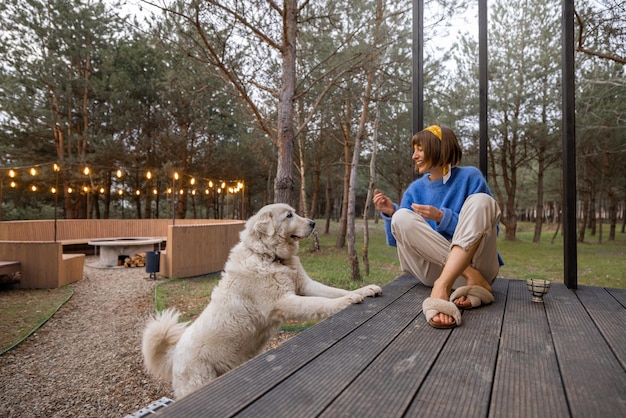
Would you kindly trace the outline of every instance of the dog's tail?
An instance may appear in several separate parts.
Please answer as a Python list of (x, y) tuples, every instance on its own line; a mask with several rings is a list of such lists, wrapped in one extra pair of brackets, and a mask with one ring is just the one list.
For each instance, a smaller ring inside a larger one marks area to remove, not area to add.
[(178, 323), (180, 313), (173, 309), (167, 309), (158, 314), (150, 319), (143, 333), (142, 346), (145, 367), (149, 373), (165, 381), (171, 381), (172, 377), (172, 353), (175, 346), (186, 328), (187, 323)]

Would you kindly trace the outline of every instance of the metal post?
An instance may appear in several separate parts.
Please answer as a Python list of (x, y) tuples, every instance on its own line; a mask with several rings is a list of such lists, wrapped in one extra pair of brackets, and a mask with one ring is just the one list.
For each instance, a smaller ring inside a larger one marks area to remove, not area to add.
[(54, 242), (58, 241), (57, 240), (57, 233), (58, 213), (57, 215), (58, 209), (58, 205), (59, 183), (59, 170), (55, 164), (54, 172), (55, 170), (55, 186), (56, 190), (55, 195), (54, 219)]
[(576, 235), (576, 167), (575, 114), (574, 49), (574, 0), (562, 0), (562, 121), (562, 142), (563, 154), (562, 158), (563, 170), (563, 215), (562, 213), (564, 248), (564, 284), (571, 289), (577, 289), (577, 258)]
[(478, 15), (479, 27), (479, 168), (486, 179), (488, 175), (488, 158), (487, 154), (488, 136), (488, 23), (488, 15), (487, 0), (479, 0), (479, 11)]
[(413, 58), (412, 85), (412, 103), (413, 107), (412, 118), (412, 133), (414, 134), (422, 130), (424, 125), (423, 92), (424, 88), (423, 65), (423, 47), (424, 9), (423, 0), (413, 0), (413, 33), (412, 54)]
[(4, 220), (3, 219), (3, 179), (4, 178), (0, 177), (0, 221)]
[(177, 173), (174, 173), (172, 179), (172, 225), (175, 225), (176, 213), (176, 180), (178, 176)]

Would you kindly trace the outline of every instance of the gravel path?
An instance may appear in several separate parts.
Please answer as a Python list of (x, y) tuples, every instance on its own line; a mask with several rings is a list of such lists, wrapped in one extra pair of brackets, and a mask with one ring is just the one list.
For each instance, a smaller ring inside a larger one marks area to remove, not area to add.
[(143, 269), (99, 269), (88, 266), (96, 261), (93, 257), (87, 257), (82, 280), (71, 285), (74, 291), (73, 297), (35, 334), (15, 349), (0, 356), (0, 417), (120, 417), (134, 412), (163, 397), (173, 398), (170, 384), (158, 381), (144, 373), (140, 346), (141, 333), (146, 320), (154, 309), (153, 298), (155, 283)]
[[(159, 381), (144, 372), (141, 351), (141, 333), (148, 317), (154, 310), (153, 298), (156, 281), (150, 279), (144, 269), (102, 269), (90, 267), (97, 260), (93, 257), (86, 257), (83, 280), (72, 284), (74, 295), (40, 330), (16, 348), (0, 356), (0, 417), (123, 417), (136, 411), (163, 397), (174, 399), (170, 383)], [(275, 339), (269, 346), (278, 346)]]

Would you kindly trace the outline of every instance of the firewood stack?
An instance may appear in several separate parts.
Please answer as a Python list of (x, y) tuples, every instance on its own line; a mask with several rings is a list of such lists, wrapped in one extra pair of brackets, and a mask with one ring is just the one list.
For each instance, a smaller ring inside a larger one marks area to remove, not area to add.
[(141, 252), (125, 259), (124, 266), (128, 268), (145, 267), (146, 259), (146, 254), (145, 252)]

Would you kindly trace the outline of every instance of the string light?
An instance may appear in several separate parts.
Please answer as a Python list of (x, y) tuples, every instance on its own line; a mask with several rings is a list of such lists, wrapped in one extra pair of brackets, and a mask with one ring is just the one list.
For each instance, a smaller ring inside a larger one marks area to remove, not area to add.
[[(244, 183), (240, 180), (221, 180), (216, 184), (212, 179), (202, 179), (207, 182), (208, 187), (204, 188), (204, 193), (207, 197), (211, 195), (211, 189), (221, 195), (222, 192), (232, 194), (241, 192), (244, 188)], [(29, 167), (16, 167), (5, 171), (11, 179), (18, 179), (18, 170), (26, 170), (32, 177), (40, 175), (38, 168), (44, 166), (51, 167), (53, 172), (57, 173), (57, 183), (58, 181), (58, 174), (61, 170), (60, 164), (56, 162), (54, 163), (39, 164)], [(176, 193), (182, 196), (187, 193), (194, 196), (202, 193), (202, 189), (199, 190), (193, 187), (186, 189), (173, 190), (173, 187), (169, 187), (164, 190), (166, 194)], [(197, 177), (185, 174), (181, 174), (188, 177), (190, 186), (195, 186), (199, 183)], [(80, 170), (83, 175), (88, 176), (92, 175), (92, 169), (86, 165)], [(51, 194), (55, 195), (59, 193), (58, 183), (56, 186), (50, 186), (48, 190)], [(91, 186), (80, 186), (81, 193), (87, 194), (92, 192)], [(115, 169), (115, 176), (120, 179), (125, 176), (122, 168)], [(107, 188), (102, 186), (93, 189), (94, 192), (103, 194), (107, 193)], [(154, 174), (150, 169), (145, 172), (145, 179), (150, 180), (154, 179)], [(177, 181), (181, 179), (181, 175), (177, 170), (172, 173), (173, 180)], [(14, 180), (9, 183), (9, 187), (14, 189), (19, 187), (17, 181)], [(38, 185), (29, 185), (29, 190), (33, 192), (39, 191)], [(75, 188), (71, 186), (67, 186), (66, 193), (71, 194), (75, 193)], [(152, 189), (152, 193), (155, 197), (159, 195), (159, 191), (156, 187)], [(137, 189), (133, 192), (137, 197), (142, 194), (141, 189)], [(118, 189), (117, 194), (121, 196), (124, 194), (124, 189)]]

